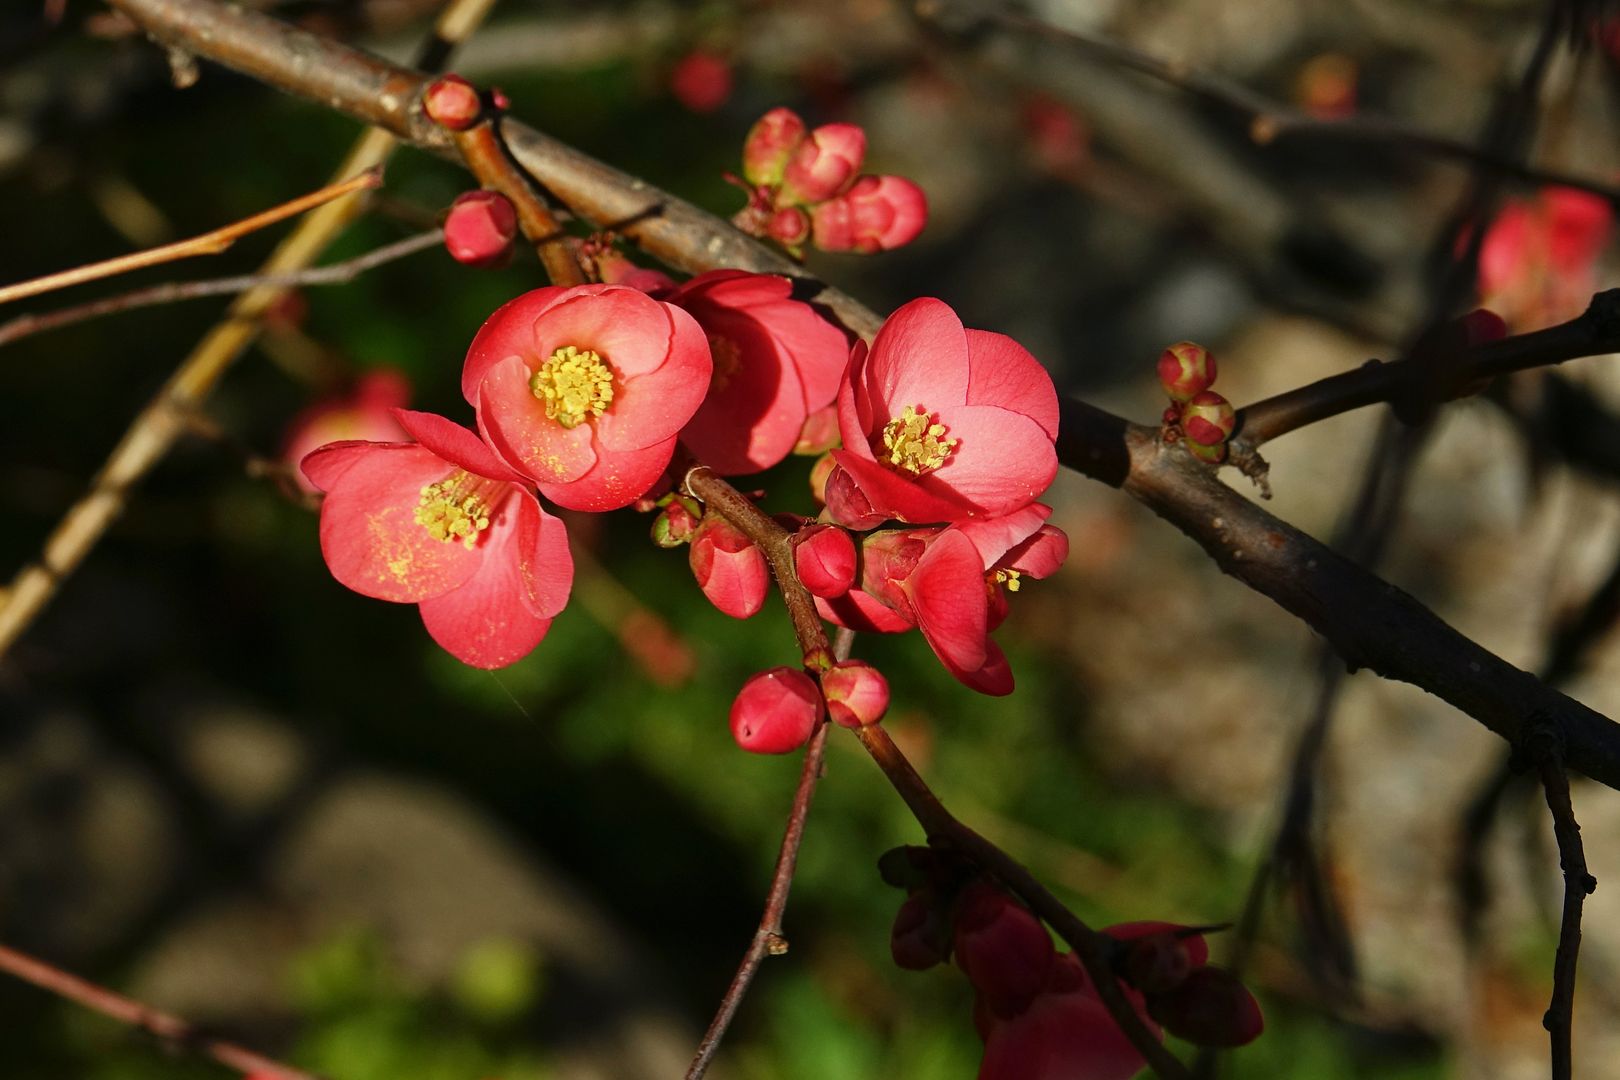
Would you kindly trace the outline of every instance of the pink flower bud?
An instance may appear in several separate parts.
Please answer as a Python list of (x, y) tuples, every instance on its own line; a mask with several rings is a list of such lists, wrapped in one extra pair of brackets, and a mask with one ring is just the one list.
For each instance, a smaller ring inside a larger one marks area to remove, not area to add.
[(1212, 446), (1206, 446), (1191, 440), (1186, 440), (1183, 444), (1192, 456), (1202, 461), (1213, 464), (1219, 464), (1225, 461), (1227, 456), (1227, 444), (1222, 442)]
[(731, 95), (733, 84), (731, 65), (726, 58), (716, 53), (700, 49), (692, 51), (678, 61), (670, 75), (670, 90), (682, 105), (696, 113), (710, 113), (719, 108)]
[(957, 962), (996, 1017), (1009, 1018), (1023, 1012), (1046, 984), (1056, 960), (1056, 951), (1042, 923), (1027, 909), (992, 884), (982, 880), (969, 885), (960, 896), (956, 915), (954, 948)]
[(427, 116), (440, 125), (452, 131), (460, 131), (471, 127), (477, 120), (482, 107), (478, 92), (468, 81), (457, 75), (447, 74), (433, 81), (423, 95), (423, 109)]
[(1264, 1027), (1263, 1015), (1253, 996), (1232, 973), (1222, 968), (1206, 966), (1193, 971), (1173, 990), (1146, 995), (1149, 1015), (1171, 1033), (1201, 1046), (1234, 1047), (1245, 1045), (1260, 1035)]
[(1186, 402), (1209, 387), (1215, 381), (1217, 370), (1215, 359), (1209, 351), (1193, 342), (1184, 341), (1165, 348), (1158, 361), (1157, 369), (1160, 382), (1170, 398), (1178, 402)]
[(701, 521), (701, 516), (695, 505), (685, 498), (675, 497), (661, 509), (651, 528), (651, 538), (656, 545), (663, 548), (674, 548), (691, 541)]
[(846, 194), (815, 206), (812, 211), (813, 239), (815, 246), (826, 251), (851, 251), (866, 253), (891, 250), (910, 242), (920, 233), (927, 221), (927, 200), (921, 189), (908, 179), (893, 176), (862, 176)]
[(511, 256), (513, 240), (517, 232), (516, 210), (505, 196), (495, 191), (479, 190), (464, 193), (456, 198), (450, 208), (444, 223), (445, 245), (451, 256), (463, 264), (476, 267), (496, 267), (504, 264)]
[(836, 405), (832, 404), (808, 414), (792, 452), (796, 455), (810, 456), (821, 455), (840, 444), (841, 438)]
[(1235, 428), (1235, 410), (1224, 397), (1213, 391), (1205, 390), (1196, 394), (1183, 406), (1181, 422), (1183, 430), (1189, 441), (1210, 448), (1221, 446), (1229, 437)]
[(805, 138), (806, 126), (800, 117), (790, 109), (779, 107), (769, 111), (754, 124), (746, 137), (743, 149), (744, 176), (750, 183), (756, 185), (772, 185), (780, 183), (789, 160)]
[(812, 226), (810, 216), (800, 207), (785, 207), (775, 211), (766, 223), (765, 230), (767, 236), (786, 247), (798, 247), (810, 238)]
[(734, 738), (742, 749), (757, 753), (786, 753), (798, 749), (808, 741), (821, 714), (822, 700), (814, 681), (802, 671), (783, 666), (754, 675), (745, 683), (735, 699), (730, 712), (730, 725)]
[(856, 553), (853, 541), (847, 532), (833, 525), (820, 524), (805, 527), (793, 538), (795, 567), (800, 580), (813, 595), (831, 599), (844, 595), (853, 584), (856, 570)]
[(785, 202), (811, 205), (825, 201), (848, 189), (860, 169), (866, 148), (866, 135), (861, 127), (845, 123), (834, 123), (815, 128), (794, 150), (783, 171), (781, 196)]
[(853, 729), (878, 723), (886, 712), (890, 698), (887, 680), (876, 668), (861, 660), (847, 660), (835, 664), (820, 676), (830, 718), (841, 725)]
[(691, 542), (689, 562), (697, 583), (709, 600), (721, 611), (736, 618), (749, 618), (762, 608), (768, 587), (768, 568), (763, 553), (732, 525), (716, 515), (705, 516)]
[(874, 528), (887, 520), (887, 516), (874, 510), (868, 498), (842, 467), (834, 467), (828, 475), (823, 490), (823, 499), (826, 505), (828, 517), (834, 522), (847, 528), (862, 531)]
[(902, 969), (917, 971), (929, 969), (945, 961), (950, 954), (951, 938), (949, 925), (940, 910), (938, 899), (929, 891), (925, 890), (908, 897), (901, 905), (891, 931), (891, 956), (895, 964)]
[(832, 455), (828, 453), (817, 459), (811, 470), (809, 477), (809, 484), (813, 498), (819, 504), (824, 506), (826, 502), (826, 489), (828, 480), (831, 474), (837, 467)]

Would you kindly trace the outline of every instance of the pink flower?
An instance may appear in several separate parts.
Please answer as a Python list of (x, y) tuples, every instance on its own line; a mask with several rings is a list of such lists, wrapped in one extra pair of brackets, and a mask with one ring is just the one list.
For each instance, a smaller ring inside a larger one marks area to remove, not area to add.
[(1067, 556), (1068, 543), (1062, 531), (1044, 524), (1051, 508), (1038, 503), (1002, 518), (967, 522), (944, 529), (884, 530), (864, 539), (860, 587), (836, 599), (816, 599), (822, 616), (839, 625), (867, 632), (900, 632), (916, 626), (949, 672), (966, 686), (990, 695), (1005, 695), (1013, 689), (1013, 676), (1002, 651), (989, 636), (1006, 615), (1005, 591), (1018, 591), (1024, 578), (1041, 579), (1053, 573)]
[(867, 176), (860, 178), (848, 192), (816, 205), (812, 210), (812, 241), (823, 251), (854, 251), (867, 254), (894, 249), (910, 242), (922, 231), (927, 219), (927, 200), (920, 187), (902, 176)]
[(753, 185), (776, 185), (780, 183), (788, 163), (806, 135), (806, 127), (802, 119), (790, 109), (779, 107), (769, 111), (754, 124), (745, 139), (743, 150), (744, 177)]
[(807, 304), (791, 298), (792, 283), (785, 277), (730, 270), (704, 272), (681, 286), (667, 299), (693, 316), (707, 337), (713, 364), (708, 394), (681, 434), (682, 441), (702, 461), (723, 475), (758, 472), (778, 463), (792, 451), (809, 414), (832, 404), (850, 355), (847, 336)]
[(735, 618), (750, 618), (762, 608), (769, 587), (769, 570), (763, 553), (739, 530), (718, 515), (707, 515), (699, 526), (689, 549), (689, 563), (695, 579), (706, 597), (721, 611)]
[(797, 144), (787, 162), (782, 176), (781, 197), (785, 202), (807, 205), (820, 203), (849, 189), (860, 169), (866, 149), (866, 138), (863, 128), (847, 123), (833, 123), (816, 128)]
[(730, 97), (733, 86), (731, 63), (723, 55), (700, 49), (687, 53), (677, 62), (670, 75), (670, 88), (677, 100), (689, 110), (699, 113), (715, 112)]
[(1480, 248), (1478, 286), (1482, 304), (1502, 314), (1509, 325), (1520, 331), (1536, 329), (1573, 317), (1583, 311), (1596, 287), (1595, 263), (1612, 236), (1613, 212), (1607, 201), (1597, 195), (1571, 188), (1547, 187), (1533, 200), (1509, 200), (1489, 227)]
[[(402, 372), (392, 368), (380, 368), (361, 375), (350, 393), (323, 399), (302, 411), (289, 423), (282, 460), (295, 467), (312, 451), (325, 444), (345, 440), (364, 440), (380, 442), (404, 441), (409, 438), (393, 413), (408, 403), (411, 390), (409, 381)], [(312, 493), (320, 490), (300, 471), (294, 475), (300, 488)]]
[(398, 410), (395, 415), (417, 443), (339, 442), (317, 449), (302, 461), (305, 474), (326, 494), (321, 510), (320, 533), (323, 555), (335, 579), (361, 594), (398, 603), (417, 603), (429, 634), (456, 658), (475, 667), (499, 668), (519, 660), (537, 645), (568, 598), (574, 571), (562, 522), (544, 512), (519, 475), (500, 462), (474, 433), (434, 414)]
[(1057, 396), (1050, 376), (1028, 352), (1005, 335), (964, 328), (952, 310), (938, 299), (914, 300), (893, 313), (877, 334), (868, 353), (858, 343), (839, 394), (838, 409), (844, 448), (832, 454), (877, 513), (911, 523), (944, 522), (1007, 515), (1035, 501), (1056, 475)]
[(678, 433), (696, 411), (708, 387), (713, 367), (703, 329), (684, 311), (623, 285), (539, 288), (505, 304), (486, 321), (469, 348), (462, 379), (463, 395), (477, 408), (479, 429), (497, 455), (535, 482), (546, 498), (571, 509), (602, 511), (629, 505), (657, 480), (672, 458)]
[(755, 675), (746, 682), (735, 699), (730, 712), (730, 727), (739, 747), (755, 753), (788, 753), (801, 747), (809, 740), (821, 715), (822, 699), (814, 681), (801, 670), (785, 667), (776, 667)]
[(463, 264), (480, 268), (502, 266), (509, 260), (518, 226), (515, 208), (506, 197), (495, 191), (480, 190), (463, 193), (454, 200), (445, 219), (444, 234), (446, 248), (452, 257)]

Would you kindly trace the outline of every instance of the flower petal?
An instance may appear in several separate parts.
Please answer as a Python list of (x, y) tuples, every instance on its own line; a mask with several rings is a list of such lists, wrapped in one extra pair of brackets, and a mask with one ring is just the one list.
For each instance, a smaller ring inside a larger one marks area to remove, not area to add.
[(560, 519), (547, 513), (532, 494), (521, 489), (512, 497), (518, 513), (517, 570), (523, 585), (521, 593), (533, 615), (542, 618), (554, 617), (565, 607), (570, 595), (574, 569), (565, 526)]
[(984, 569), (988, 572), (1002, 562), (1008, 551), (1031, 537), (1052, 514), (1051, 506), (1035, 503), (1004, 516), (993, 518), (978, 518), (960, 523), (953, 527), (971, 540), (982, 556)]
[(490, 368), (510, 356), (521, 356), (537, 362), (534, 343), (534, 322), (542, 312), (568, 290), (562, 287), (549, 286), (533, 290), (518, 297), (499, 308), (488, 318), (475, 336), (469, 348), (462, 373), (462, 392), (468, 403), (476, 407), (478, 403), (478, 388)]
[(958, 441), (955, 449), (940, 468), (917, 479), (914, 485), (929, 493), (968, 505), (975, 513), (966, 516), (1002, 516), (1028, 505), (1049, 487), (1057, 472), (1056, 452), (1052, 442), (1037, 422), (1027, 416), (991, 406), (963, 405), (938, 410), (937, 417), (949, 437)]
[(582, 477), (597, 461), (592, 425), (583, 423), (569, 430), (546, 416), (544, 407), (533, 395), (529, 382), (531, 369), (523, 359), (513, 355), (491, 367), (480, 386), (478, 400), (478, 425), (494, 452), (529, 478), (551, 484), (569, 483)]
[(523, 476), (499, 460), (486, 444), (475, 432), (436, 414), (394, 408), (393, 414), (408, 434), (419, 443), (452, 464), (484, 477), (519, 482), (523, 481)]
[(1057, 438), (1059, 419), (1058, 399), (1051, 376), (1035, 357), (1010, 337), (997, 333), (973, 329), (966, 329), (969, 361), (969, 382), (965, 399), (968, 404), (992, 405), (1023, 414), (1036, 421), (1052, 440)]
[(971, 542), (957, 531), (947, 529), (934, 540), (902, 586), (915, 611), (920, 629), (931, 648), (953, 673), (978, 671), (988, 659), (988, 602), (981, 557)]
[(885, 466), (847, 449), (831, 450), (835, 459), (869, 501), (876, 512), (914, 524), (958, 521), (973, 515), (976, 507), (953, 498), (949, 489), (926, 490), (916, 483), (902, 477)]
[(531, 497), (509, 499), (499, 520), (492, 523), (478, 572), (458, 588), (420, 603), (421, 617), (431, 637), (455, 657), (470, 666), (488, 669), (504, 667), (526, 656), (544, 637), (552, 620), (535, 614), (531, 602), (531, 584), (523, 573), (525, 532), (534, 533), (522, 523), (532, 507), (539, 510)]
[(630, 379), (659, 369), (669, 354), (673, 331), (668, 306), (635, 289), (616, 285), (586, 285), (567, 290), (568, 295), (546, 309), (534, 322), (533, 352), (541, 363), (565, 346), (594, 351), (612, 367), (618, 379)]
[(902, 613), (878, 600), (870, 594), (858, 589), (852, 589), (841, 596), (832, 599), (815, 597), (815, 604), (821, 616), (837, 625), (861, 632), (878, 633), (896, 633), (912, 629), (915, 624)]
[(677, 439), (672, 435), (663, 442), (637, 450), (599, 453), (596, 464), (584, 475), (570, 482), (554, 483), (544, 480), (536, 481), (541, 494), (557, 505), (570, 509), (590, 511), (606, 511), (629, 505), (649, 489), (659, 478), (673, 457)]
[(792, 451), (805, 420), (804, 394), (792, 359), (757, 320), (718, 308), (704, 322), (711, 340), (722, 340), (737, 351), (737, 369), (718, 381), (681, 433), (681, 439), (701, 461), (723, 475), (757, 472), (778, 463)]
[(969, 382), (969, 348), (963, 325), (952, 309), (941, 300), (926, 297), (913, 300), (892, 313), (873, 340), (865, 376), (882, 415), (874, 415), (869, 421), (880, 426), (904, 408), (922, 403), (930, 412), (967, 402)]
[(329, 491), (336, 486), (345, 472), (356, 463), (365, 459), (370, 450), (380, 445), (408, 445), (401, 443), (382, 444), (364, 440), (343, 440), (325, 444), (311, 451), (303, 457), (299, 464), (305, 476), (319, 491)]
[(616, 382), (614, 401), (594, 423), (600, 445), (609, 450), (640, 450), (677, 434), (699, 408), (711, 385), (712, 367), (709, 344), (701, 326), (686, 311), (660, 303), (661, 315), (666, 316), (666, 357), (656, 369), (643, 373), (631, 373)]

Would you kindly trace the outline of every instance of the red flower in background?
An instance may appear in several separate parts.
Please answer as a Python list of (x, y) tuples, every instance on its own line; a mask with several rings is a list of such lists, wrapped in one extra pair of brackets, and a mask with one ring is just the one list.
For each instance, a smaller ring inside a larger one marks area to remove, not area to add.
[(471, 666), (498, 669), (523, 657), (543, 639), (553, 617), (566, 605), (574, 571), (562, 522), (544, 512), (519, 475), (499, 461), (474, 433), (437, 415), (399, 410), (395, 415), (416, 443), (338, 442), (316, 450), (303, 460), (303, 471), (325, 495), (319, 528), (323, 555), (335, 579), (356, 592), (382, 600), (418, 604), (429, 634), (450, 653)]
[(670, 89), (678, 101), (689, 110), (700, 114), (714, 112), (729, 99), (733, 89), (733, 76), (732, 67), (727, 57), (701, 48), (688, 53), (677, 62), (670, 74)]
[(1477, 284), (1482, 305), (1499, 313), (1516, 332), (1537, 329), (1574, 317), (1584, 310), (1596, 288), (1596, 262), (1613, 235), (1613, 210), (1602, 196), (1571, 188), (1546, 187), (1533, 199), (1509, 200), (1490, 225), (1481, 244)]
[(785, 277), (718, 269), (691, 279), (666, 298), (692, 315), (707, 335), (713, 364), (709, 393), (680, 436), (698, 458), (721, 474), (753, 473), (777, 464), (793, 450), (809, 414), (832, 403), (849, 357), (849, 338), (807, 304), (791, 298), (792, 283)]
[(677, 434), (698, 408), (709, 385), (712, 367), (704, 330), (685, 311), (622, 285), (539, 288), (502, 306), (485, 323), (470, 345), (462, 380), (463, 394), (477, 408), (479, 429), (497, 455), (535, 482), (546, 498), (571, 509), (602, 511), (629, 505), (657, 479), (673, 456)]
[[(346, 440), (364, 440), (380, 442), (404, 441), (409, 437), (393, 413), (408, 404), (411, 393), (410, 382), (402, 372), (391, 368), (380, 368), (361, 375), (350, 392), (326, 398), (306, 408), (289, 422), (282, 458), (289, 465), (296, 466), (312, 451), (325, 444)], [(300, 471), (294, 474), (300, 488), (312, 493), (320, 490)]]
[(940, 300), (925, 298), (906, 303), (885, 321), (868, 352), (858, 343), (839, 395), (838, 410), (844, 448), (832, 454), (877, 514), (913, 523), (950, 522), (1008, 514), (1032, 503), (1056, 475), (1057, 396), (1050, 376), (1026, 350), (1005, 335), (964, 328), (954, 312)]

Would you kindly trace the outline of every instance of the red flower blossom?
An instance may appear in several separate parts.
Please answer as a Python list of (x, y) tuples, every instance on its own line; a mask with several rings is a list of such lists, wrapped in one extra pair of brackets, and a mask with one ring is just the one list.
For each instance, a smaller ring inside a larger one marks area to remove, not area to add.
[(792, 283), (785, 277), (719, 269), (690, 279), (666, 299), (693, 315), (707, 336), (713, 363), (709, 392), (680, 435), (683, 442), (702, 461), (723, 475), (757, 472), (776, 464), (793, 451), (809, 414), (832, 404), (850, 355), (847, 336), (807, 304), (791, 298)]
[[(406, 441), (409, 437), (393, 413), (408, 403), (411, 390), (409, 380), (397, 369), (383, 368), (362, 374), (350, 393), (325, 399), (306, 408), (289, 422), (282, 459), (289, 465), (296, 466), (310, 453), (324, 444), (345, 440), (363, 440), (381, 442)], [(298, 486), (311, 493), (320, 490), (300, 471), (294, 475)]]
[(1612, 235), (1613, 212), (1606, 200), (1594, 194), (1570, 188), (1546, 187), (1532, 200), (1509, 200), (1487, 230), (1479, 254), (1478, 287), (1483, 305), (1501, 314), (1510, 326), (1519, 331), (1536, 329), (1573, 317), (1583, 311), (1596, 287), (1595, 263)]
[(1035, 997), (1027, 1009), (1007, 1020), (983, 1010), (977, 1014), (985, 1021), (985, 1050), (977, 1080), (1128, 1080), (1141, 1070), (1146, 1062), (1125, 1036), (1099, 999), (1083, 969), (1070, 953), (1059, 956), (1046, 990)]
[(479, 429), (497, 455), (536, 482), (542, 495), (571, 509), (602, 511), (629, 505), (657, 479), (673, 456), (677, 434), (697, 409), (707, 389), (713, 367), (703, 330), (685, 311), (622, 285), (539, 288), (505, 304), (488, 319), (470, 345), (462, 378), (463, 394), (477, 408)]
[(573, 568), (563, 524), (545, 512), (517, 474), (498, 460), (475, 434), (437, 415), (399, 410), (394, 414), (417, 443), (339, 442), (318, 449), (303, 460), (304, 473), (326, 494), (321, 510), (320, 533), (323, 556), (337, 581), (364, 595), (399, 603), (417, 603), (429, 634), (450, 653), (471, 666), (496, 669), (515, 662), (536, 647), (569, 597)]
[(721, 54), (699, 49), (688, 53), (677, 62), (670, 74), (670, 88), (677, 100), (689, 110), (699, 113), (715, 112), (730, 97), (733, 87), (733, 76), (730, 62)]
[(858, 343), (839, 393), (839, 422), (845, 448), (832, 453), (877, 513), (911, 523), (944, 522), (1006, 515), (1030, 504), (1048, 487), (1056, 473), (1057, 396), (1050, 376), (1026, 350), (1004, 335), (964, 328), (952, 310), (940, 300), (925, 298), (908, 303), (890, 316), (867, 351)]
[(894, 249), (910, 242), (919, 235), (926, 223), (928, 210), (926, 196), (918, 185), (904, 177), (867, 175), (860, 178), (847, 192), (815, 206), (812, 211), (812, 238), (815, 245), (824, 251), (854, 251), (867, 254)]

